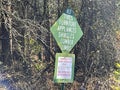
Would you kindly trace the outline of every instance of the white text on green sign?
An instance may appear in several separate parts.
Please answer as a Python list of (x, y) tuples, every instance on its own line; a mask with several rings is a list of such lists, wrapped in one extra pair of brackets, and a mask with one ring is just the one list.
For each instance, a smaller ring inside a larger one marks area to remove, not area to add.
[(64, 52), (70, 52), (71, 50), (80, 38), (82, 37), (83, 33), (75, 17), (74, 16), (63, 13), (59, 19), (55, 23), (51, 28), (52, 29), (50, 29), (53, 35), (59, 46), (63, 53)]

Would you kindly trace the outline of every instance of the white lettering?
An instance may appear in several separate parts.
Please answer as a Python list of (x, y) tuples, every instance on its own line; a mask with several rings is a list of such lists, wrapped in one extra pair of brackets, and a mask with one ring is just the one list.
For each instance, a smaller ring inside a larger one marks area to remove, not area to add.
[(61, 39), (62, 44), (68, 46), (74, 45), (73, 44), (73, 40), (67, 39)]
[(66, 15), (68, 16), (64, 15), (64, 19), (67, 20), (73, 21), (74, 20), (72, 16), (70, 15)]
[(70, 33), (62, 32), (58, 32), (58, 37), (66, 39), (72, 39), (73, 41), (74, 37), (74, 33)]
[(65, 26), (60, 26), (62, 25), (58, 26), (58, 29), (56, 30), (61, 31), (65, 31)]
[(59, 21), (59, 25), (70, 27), (75, 27), (76, 29), (76, 22), (68, 20), (59, 20), (58, 23)]

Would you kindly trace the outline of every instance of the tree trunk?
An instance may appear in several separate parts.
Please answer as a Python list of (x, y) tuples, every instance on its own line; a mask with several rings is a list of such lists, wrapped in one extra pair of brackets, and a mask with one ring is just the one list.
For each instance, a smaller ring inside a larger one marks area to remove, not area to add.
[[(43, 11), (43, 20), (45, 23), (44, 22), (44, 27), (45, 27), (49, 30), (50, 26), (49, 19), (49, 6), (48, 8), (49, 1), (48, 0), (44, 0), (44, 4), (43, 9), (44, 13)], [(50, 60), (50, 55), (48, 51), (49, 50), (45, 50), (47, 49), (43, 47), (42, 48), (42, 53), (41, 51), (42, 55), (41, 57), (43, 58), (41, 59), (49, 62)], [(47, 32), (45, 34), (45, 39), (44, 37), (45, 42), (48, 47), (47, 48), (49, 48), (50, 46), (50, 35), (49, 31)]]
[(1, 35), (2, 39), (1, 41), (2, 43), (2, 60), (4, 64), (10, 65), (12, 61), (12, 35), (11, 26), (11, 22), (12, 18), (10, 17), (11, 11), (11, 1), (9, 0), (7, 1), (2, 1), (2, 7), (4, 10), (3, 9), (2, 13), (1, 17), (2, 15), (1, 29), (2, 37)]

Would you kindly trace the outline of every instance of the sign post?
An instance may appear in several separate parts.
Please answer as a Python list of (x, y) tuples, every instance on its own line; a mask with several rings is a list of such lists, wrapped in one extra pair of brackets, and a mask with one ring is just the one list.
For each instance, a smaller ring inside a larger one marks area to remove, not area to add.
[(62, 83), (61, 89), (64, 90), (64, 83), (73, 83), (74, 77), (74, 71), (75, 59), (75, 55), (73, 54), (69, 54), (69, 53), (71, 50), (79, 40), (82, 37), (83, 33), (74, 15), (74, 14), (73, 10), (69, 9), (66, 9), (66, 10), (55, 23), (50, 29), (56, 41), (62, 52), (63, 53), (57, 53), (56, 56), (55, 67), (54, 78), (54, 82), (57, 83)]
[(62, 83), (61, 88), (61, 90), (64, 90), (64, 83)]

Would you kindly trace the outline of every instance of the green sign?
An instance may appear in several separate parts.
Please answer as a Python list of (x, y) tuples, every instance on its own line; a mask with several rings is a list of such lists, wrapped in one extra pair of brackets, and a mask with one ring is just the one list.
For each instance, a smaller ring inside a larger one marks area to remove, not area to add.
[(71, 9), (67, 9), (60, 17), (50, 29), (54, 37), (57, 42), (57, 43), (60, 48), (62, 52), (70, 52), (71, 50), (81, 37), (82, 37), (83, 33), (74, 15), (74, 13)]
[(56, 56), (55, 67), (54, 78), (54, 82), (57, 83), (73, 83), (74, 77), (74, 71), (75, 59), (75, 55), (74, 54), (62, 53), (57, 53)]

